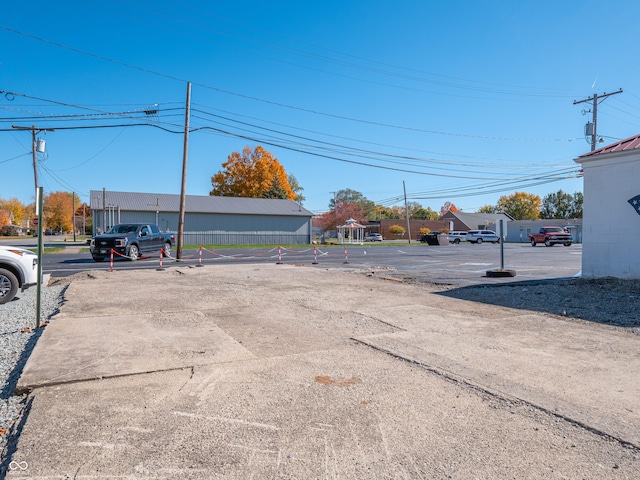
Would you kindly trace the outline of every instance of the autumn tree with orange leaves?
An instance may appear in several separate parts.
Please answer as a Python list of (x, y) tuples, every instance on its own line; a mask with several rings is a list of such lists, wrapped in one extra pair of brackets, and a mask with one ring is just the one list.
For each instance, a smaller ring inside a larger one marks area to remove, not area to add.
[(77, 195), (67, 192), (58, 192), (53, 192), (45, 196), (43, 200), (44, 205), (43, 210), (43, 218), (44, 216), (43, 227), (48, 229), (61, 230), (64, 232), (72, 231), (73, 227), (74, 203), (76, 207), (81, 204)]
[[(0, 226), (6, 226), (11, 224), (16, 225), (23, 225), (24, 222), (28, 220), (26, 208), (17, 198), (12, 198), (10, 199), (0, 199)], [(11, 222), (11, 217), (14, 220)]]
[(261, 146), (257, 146), (253, 151), (247, 146), (240, 152), (233, 152), (222, 165), (223, 169), (211, 177), (212, 189), (209, 195), (216, 196), (244, 197), (257, 198), (277, 198), (295, 200), (297, 196), (289, 183), (287, 174), (284, 168), (273, 154), (267, 151)]
[(441, 217), (445, 215), (449, 212), (459, 212), (459, 209), (451, 202), (447, 201), (441, 208), (440, 211), (440, 215)]

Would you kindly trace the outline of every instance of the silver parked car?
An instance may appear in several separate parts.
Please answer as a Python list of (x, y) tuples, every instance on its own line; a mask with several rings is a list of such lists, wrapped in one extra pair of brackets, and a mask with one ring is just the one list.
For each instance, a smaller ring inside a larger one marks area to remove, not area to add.
[(382, 242), (383, 238), (381, 234), (377, 233), (369, 233), (365, 236), (364, 241), (367, 242), (372, 242), (377, 241)]
[(488, 230), (469, 230), (466, 235), (466, 240), (472, 243), (482, 244), (483, 242), (500, 243), (500, 238), (494, 231)]

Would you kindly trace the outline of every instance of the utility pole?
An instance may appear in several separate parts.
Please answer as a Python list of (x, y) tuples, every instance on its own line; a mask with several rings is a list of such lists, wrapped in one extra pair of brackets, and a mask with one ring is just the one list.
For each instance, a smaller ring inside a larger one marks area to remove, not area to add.
[[(56, 129), (46, 128), (38, 128), (34, 126), (28, 127), (24, 127), (12, 125), (12, 128), (19, 130), (31, 130), (32, 136), (32, 155), (34, 174), (34, 179), (36, 196), (38, 193), (39, 181), (38, 177), (37, 160), (37, 151), (44, 152), (44, 147), (40, 150), (38, 150), (37, 140), (36, 135), (41, 132), (52, 132)], [(44, 145), (44, 142), (41, 143)]]
[(336, 196), (337, 192), (335, 191), (331, 191), (333, 192), (328, 192), (333, 194), (333, 198), (334, 202), (333, 207), (334, 219), (337, 226), (338, 221), (337, 220), (337, 203)]
[(106, 190), (103, 186), (102, 204), (103, 210), (103, 222), (102, 229), (103, 229), (102, 233), (106, 233), (107, 229), (106, 227), (107, 223), (106, 204)]
[(408, 242), (410, 245), (411, 241), (411, 235), (410, 222), (408, 204), (407, 205), (406, 188), (404, 180), (403, 183), (404, 196), (405, 210), (405, 214), (407, 227), (408, 237)]
[(592, 107), (593, 119), (592, 123), (591, 144), (591, 151), (594, 151), (596, 149), (597, 135), (597, 113), (598, 99), (604, 100), (606, 97), (617, 94), (622, 93), (621, 87), (618, 91), (609, 93), (603, 93), (601, 96), (596, 93), (591, 97), (578, 101), (573, 102), (574, 105), (587, 102), (592, 102)]
[(76, 223), (75, 202), (75, 192), (72, 192), (72, 221), (73, 237), (73, 241), (76, 242)]
[(182, 256), (184, 224), (184, 220), (186, 205), (186, 178), (188, 154), (188, 140), (189, 136), (190, 114), (191, 84), (189, 81), (187, 85), (184, 135), (183, 158), (181, 192), (180, 203), (179, 220), (178, 224), (176, 257), (179, 261)]

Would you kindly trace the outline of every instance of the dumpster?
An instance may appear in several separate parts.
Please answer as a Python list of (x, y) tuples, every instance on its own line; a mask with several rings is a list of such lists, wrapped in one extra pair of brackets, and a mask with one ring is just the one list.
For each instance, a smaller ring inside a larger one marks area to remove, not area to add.
[(439, 234), (435, 234), (426, 234), (422, 236), (420, 241), (429, 245), (450, 245), (449, 239), (447, 235)]

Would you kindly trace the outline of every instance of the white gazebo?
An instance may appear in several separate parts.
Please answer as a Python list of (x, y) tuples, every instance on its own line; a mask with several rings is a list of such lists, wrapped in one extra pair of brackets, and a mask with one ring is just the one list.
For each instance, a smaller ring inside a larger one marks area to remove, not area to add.
[(357, 222), (352, 218), (350, 218), (342, 225), (338, 226), (338, 236), (341, 243), (364, 243), (364, 231), (365, 227)]

